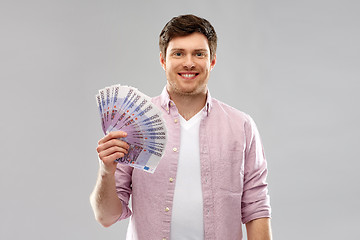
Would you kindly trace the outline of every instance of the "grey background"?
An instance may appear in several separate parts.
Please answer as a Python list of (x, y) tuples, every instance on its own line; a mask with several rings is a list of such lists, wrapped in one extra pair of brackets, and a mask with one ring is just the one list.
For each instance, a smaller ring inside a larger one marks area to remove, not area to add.
[(359, 1), (310, 0), (300, 1), (273, 0), (202, 1), (68, 1), (41, 0), (27, 1), (2, 0), (0, 4), (0, 48), (1, 110), (0, 239), (124, 239), (127, 220), (105, 229), (94, 220), (88, 198), (96, 179), (98, 165), (95, 148), (102, 133), (94, 96), (98, 89), (117, 83), (135, 86), (150, 96), (159, 95), (166, 80), (158, 59), (158, 33), (171, 17), (186, 13), (194, 13), (206, 18), (213, 24), (219, 36), (217, 64), (212, 73), (209, 86), (213, 96), (251, 115), (256, 121), (262, 137), (270, 171), (268, 179), (273, 211), (272, 223), (274, 239), (360, 239), (358, 198), (360, 194), (358, 173), (359, 163), (359, 102), (360, 30)]

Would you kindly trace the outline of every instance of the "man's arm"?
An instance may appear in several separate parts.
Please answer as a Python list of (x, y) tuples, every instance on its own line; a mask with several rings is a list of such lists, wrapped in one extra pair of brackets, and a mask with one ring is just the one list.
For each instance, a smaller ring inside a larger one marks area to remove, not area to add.
[(100, 164), (97, 182), (93, 191), (90, 197), (90, 202), (94, 212), (96, 220), (105, 227), (108, 227), (115, 223), (122, 213), (122, 204), (116, 193), (115, 174), (117, 164), (115, 160), (122, 157), (126, 154), (129, 147), (128, 144), (118, 139), (122, 137), (126, 137), (126, 133), (121, 131), (112, 132), (107, 135), (98, 142), (97, 152), (100, 160)]
[(272, 238), (271, 227), (270, 222), (270, 218), (259, 218), (246, 223), (247, 236), (248, 240), (271, 240)]
[(246, 225), (248, 240), (271, 240), (272, 238), (270, 222), (271, 209), (266, 180), (267, 176), (267, 165), (259, 133), (255, 123), (250, 116), (249, 120), (245, 126), (246, 138), (246, 144), (247, 146), (245, 154), (244, 184), (242, 202), (243, 209), (242, 210), (243, 221)]

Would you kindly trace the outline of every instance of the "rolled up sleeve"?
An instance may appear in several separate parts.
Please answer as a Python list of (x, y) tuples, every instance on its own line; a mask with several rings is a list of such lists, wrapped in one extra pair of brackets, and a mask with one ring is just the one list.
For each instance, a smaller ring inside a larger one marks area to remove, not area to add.
[(119, 221), (127, 218), (131, 216), (133, 214), (132, 213), (129, 207), (129, 201), (132, 190), (131, 183), (132, 185), (132, 174), (133, 168), (129, 166), (118, 164), (117, 169), (115, 173), (116, 188), (117, 194), (122, 203), (122, 213), (118, 220)]
[(244, 182), (241, 211), (242, 211), (242, 222), (245, 223), (258, 218), (271, 217), (271, 210), (266, 179), (267, 177), (267, 165), (259, 133), (254, 121), (249, 116), (249, 120), (245, 124), (246, 143), (244, 169)]

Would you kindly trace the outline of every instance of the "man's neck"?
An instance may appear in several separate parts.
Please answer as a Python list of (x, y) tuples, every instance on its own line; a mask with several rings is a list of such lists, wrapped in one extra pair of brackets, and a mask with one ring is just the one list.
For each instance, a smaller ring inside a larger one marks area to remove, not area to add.
[(188, 120), (198, 113), (201, 109), (205, 106), (207, 98), (207, 94), (205, 93), (194, 95), (181, 95), (172, 93), (171, 95), (169, 92), (171, 100), (175, 103), (175, 104), (177, 108), (180, 115), (186, 120)]

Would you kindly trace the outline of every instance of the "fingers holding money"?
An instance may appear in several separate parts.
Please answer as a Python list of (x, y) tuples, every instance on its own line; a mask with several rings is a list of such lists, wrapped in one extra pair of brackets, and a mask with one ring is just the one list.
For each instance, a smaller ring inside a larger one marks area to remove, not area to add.
[(112, 162), (119, 158), (125, 157), (124, 156), (126, 153), (127, 155), (127, 150), (121, 147), (117, 146), (113, 146), (111, 147), (106, 149), (100, 152), (99, 153), (99, 158), (103, 160), (104, 161), (108, 162)]
[(107, 163), (111, 163), (115, 161), (117, 159), (122, 157), (126, 154), (128, 153), (129, 145), (125, 142), (118, 138), (125, 137), (126, 133), (122, 131), (115, 131), (117, 132), (112, 132), (108, 134), (98, 142), (98, 146), (96, 150), (97, 150), (99, 158), (106, 164)]

